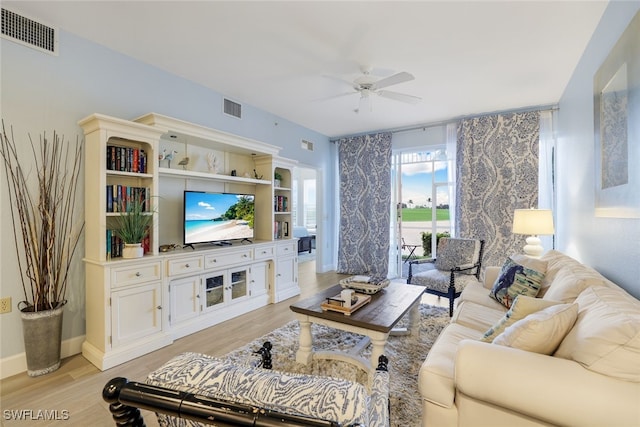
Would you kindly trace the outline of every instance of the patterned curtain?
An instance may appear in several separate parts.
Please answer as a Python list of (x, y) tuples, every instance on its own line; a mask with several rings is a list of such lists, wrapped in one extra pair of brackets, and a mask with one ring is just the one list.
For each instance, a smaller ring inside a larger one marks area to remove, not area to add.
[(363, 274), (379, 280), (386, 278), (388, 273), (390, 212), (391, 192), (390, 172), (391, 166), (391, 133), (376, 134), (346, 138), (337, 141), (338, 147), (340, 199), (340, 219), (338, 250), (338, 272), (348, 274)]
[(537, 207), (538, 199), (539, 115), (538, 111), (522, 113), (513, 113), (485, 116), (462, 120), (458, 125), (456, 211), (458, 237), (480, 238), (485, 240), (485, 250), (483, 258), (483, 266), (502, 266), (507, 256), (522, 252), (526, 236), (514, 235), (511, 231), (514, 209)]

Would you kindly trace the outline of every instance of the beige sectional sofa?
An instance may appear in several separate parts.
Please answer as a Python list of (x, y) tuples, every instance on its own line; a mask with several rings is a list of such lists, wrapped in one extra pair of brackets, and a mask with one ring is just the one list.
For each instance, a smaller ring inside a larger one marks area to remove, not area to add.
[(548, 251), (540, 260), (545, 270), (537, 296), (518, 296), (510, 309), (488, 295), (501, 270), (500, 266), (486, 268), (484, 283), (469, 284), (462, 293), (450, 324), (441, 333), (420, 369), (419, 388), (423, 403), (422, 425), (430, 427), (451, 426), (538, 426), (542, 425), (587, 426), (640, 426), (640, 302), (635, 298), (591, 268), (558, 251)]

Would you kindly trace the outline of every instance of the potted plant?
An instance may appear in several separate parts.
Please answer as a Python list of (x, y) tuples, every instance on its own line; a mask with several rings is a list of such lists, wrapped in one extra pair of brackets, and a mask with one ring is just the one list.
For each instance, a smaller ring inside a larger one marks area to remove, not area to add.
[(151, 225), (153, 221), (153, 212), (147, 208), (148, 201), (141, 196), (134, 196), (121, 202), (120, 207), (121, 214), (116, 217), (116, 228), (115, 233), (123, 241), (124, 245), (122, 254), (123, 258), (138, 258), (143, 256), (144, 252), (142, 245), (143, 240), (147, 237)]
[(38, 142), (34, 142), (29, 135), (29, 143), (16, 143), (12, 132), (8, 137), (3, 121), (0, 136), (0, 152), (5, 170), (18, 266), (25, 299), (17, 304), (21, 314), (28, 376), (38, 376), (54, 371), (59, 367), (62, 332), (62, 317), (71, 265), (84, 225), (83, 215), (76, 215), (76, 200), (82, 156), (82, 144), (77, 140), (74, 148), (54, 131), (52, 140), (43, 133)]
[(276, 187), (280, 187), (281, 185), (282, 176), (279, 172), (275, 171), (274, 172), (274, 186)]

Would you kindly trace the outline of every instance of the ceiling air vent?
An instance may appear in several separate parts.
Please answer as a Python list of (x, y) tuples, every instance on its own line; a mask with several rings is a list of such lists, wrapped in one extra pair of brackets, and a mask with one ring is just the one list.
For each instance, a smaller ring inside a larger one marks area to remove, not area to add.
[(242, 108), (241, 104), (235, 102), (225, 98), (224, 101), (224, 108), (223, 110), (225, 114), (238, 118), (241, 118), (242, 114)]
[(3, 38), (52, 54), (57, 55), (58, 38), (57, 29), (46, 25), (3, 8), (1, 10), (1, 34)]

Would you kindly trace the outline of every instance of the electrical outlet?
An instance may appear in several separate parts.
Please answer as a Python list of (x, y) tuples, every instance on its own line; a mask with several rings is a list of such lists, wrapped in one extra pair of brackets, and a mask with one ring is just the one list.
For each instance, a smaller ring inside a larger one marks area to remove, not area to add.
[(7, 313), (12, 311), (11, 302), (11, 297), (0, 298), (0, 314)]

